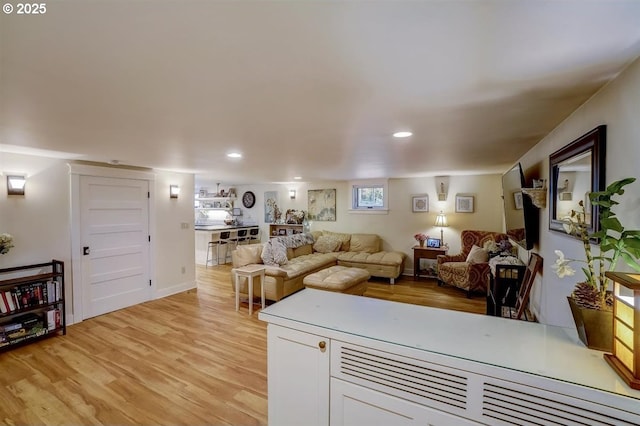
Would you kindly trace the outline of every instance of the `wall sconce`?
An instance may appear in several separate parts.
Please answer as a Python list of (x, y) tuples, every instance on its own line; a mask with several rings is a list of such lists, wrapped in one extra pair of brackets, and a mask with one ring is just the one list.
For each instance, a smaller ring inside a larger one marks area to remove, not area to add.
[(631, 388), (640, 390), (640, 342), (638, 338), (640, 331), (640, 274), (632, 274), (608, 271), (604, 274), (614, 282), (613, 338), (613, 354), (604, 354), (604, 358), (614, 370)]
[(435, 224), (436, 227), (440, 227), (441, 235), (441, 244), (444, 244), (443, 235), (443, 228), (448, 226), (446, 216), (442, 211), (437, 215), (436, 219)]
[(7, 175), (7, 191), (8, 195), (25, 195), (25, 191), (26, 177), (24, 176), (11, 175)]
[(180, 189), (178, 185), (170, 185), (170, 198), (178, 198), (178, 197), (180, 191)]
[(289, 192), (290, 199), (295, 199), (296, 197), (296, 190), (292, 189), (290, 189)]

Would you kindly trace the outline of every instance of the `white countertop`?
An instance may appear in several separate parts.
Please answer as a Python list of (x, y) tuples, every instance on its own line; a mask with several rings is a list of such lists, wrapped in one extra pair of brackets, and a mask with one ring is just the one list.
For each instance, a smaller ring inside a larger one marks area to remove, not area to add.
[(313, 326), (430, 352), (560, 380), (634, 398), (640, 399), (640, 392), (629, 388), (606, 363), (601, 352), (588, 349), (580, 342), (574, 329), (549, 326), (535, 323), (453, 311), (318, 290), (305, 289), (270, 306), (259, 313), (260, 320), (291, 327), (291, 322)]

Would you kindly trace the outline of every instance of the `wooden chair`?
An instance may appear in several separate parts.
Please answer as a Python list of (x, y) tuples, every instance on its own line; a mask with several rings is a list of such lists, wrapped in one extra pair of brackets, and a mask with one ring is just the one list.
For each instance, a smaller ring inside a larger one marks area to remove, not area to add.
[(517, 297), (515, 307), (503, 307), (502, 313), (502, 317), (514, 319), (521, 319), (524, 314), (526, 320), (529, 320), (526, 311), (529, 301), (529, 295), (537, 274), (541, 271), (543, 258), (536, 253), (531, 253), (530, 257)]

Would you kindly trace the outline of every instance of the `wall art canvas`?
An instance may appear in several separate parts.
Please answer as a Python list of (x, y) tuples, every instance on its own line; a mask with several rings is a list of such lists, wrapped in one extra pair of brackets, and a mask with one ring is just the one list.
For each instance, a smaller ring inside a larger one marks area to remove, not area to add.
[(320, 190), (308, 190), (308, 210), (309, 220), (314, 221), (336, 221), (336, 189), (322, 189)]
[(265, 223), (275, 223), (279, 218), (277, 217), (279, 209), (278, 202), (278, 191), (268, 191), (264, 193), (264, 219)]

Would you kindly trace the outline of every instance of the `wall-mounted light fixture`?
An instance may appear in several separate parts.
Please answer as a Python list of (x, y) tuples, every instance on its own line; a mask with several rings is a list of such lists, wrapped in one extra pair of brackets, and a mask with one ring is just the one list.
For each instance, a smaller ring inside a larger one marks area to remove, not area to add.
[(180, 189), (178, 185), (170, 185), (170, 198), (178, 198), (178, 197), (180, 191)]
[(442, 245), (444, 243), (443, 236), (443, 228), (448, 226), (446, 215), (441, 211), (437, 216), (436, 218), (435, 225), (436, 227), (440, 227), (441, 235), (441, 241)]
[(8, 195), (25, 195), (25, 191), (26, 177), (24, 176), (11, 175), (7, 175), (7, 191)]
[(296, 190), (292, 189), (290, 189), (289, 192), (290, 199), (295, 199), (296, 197)]

